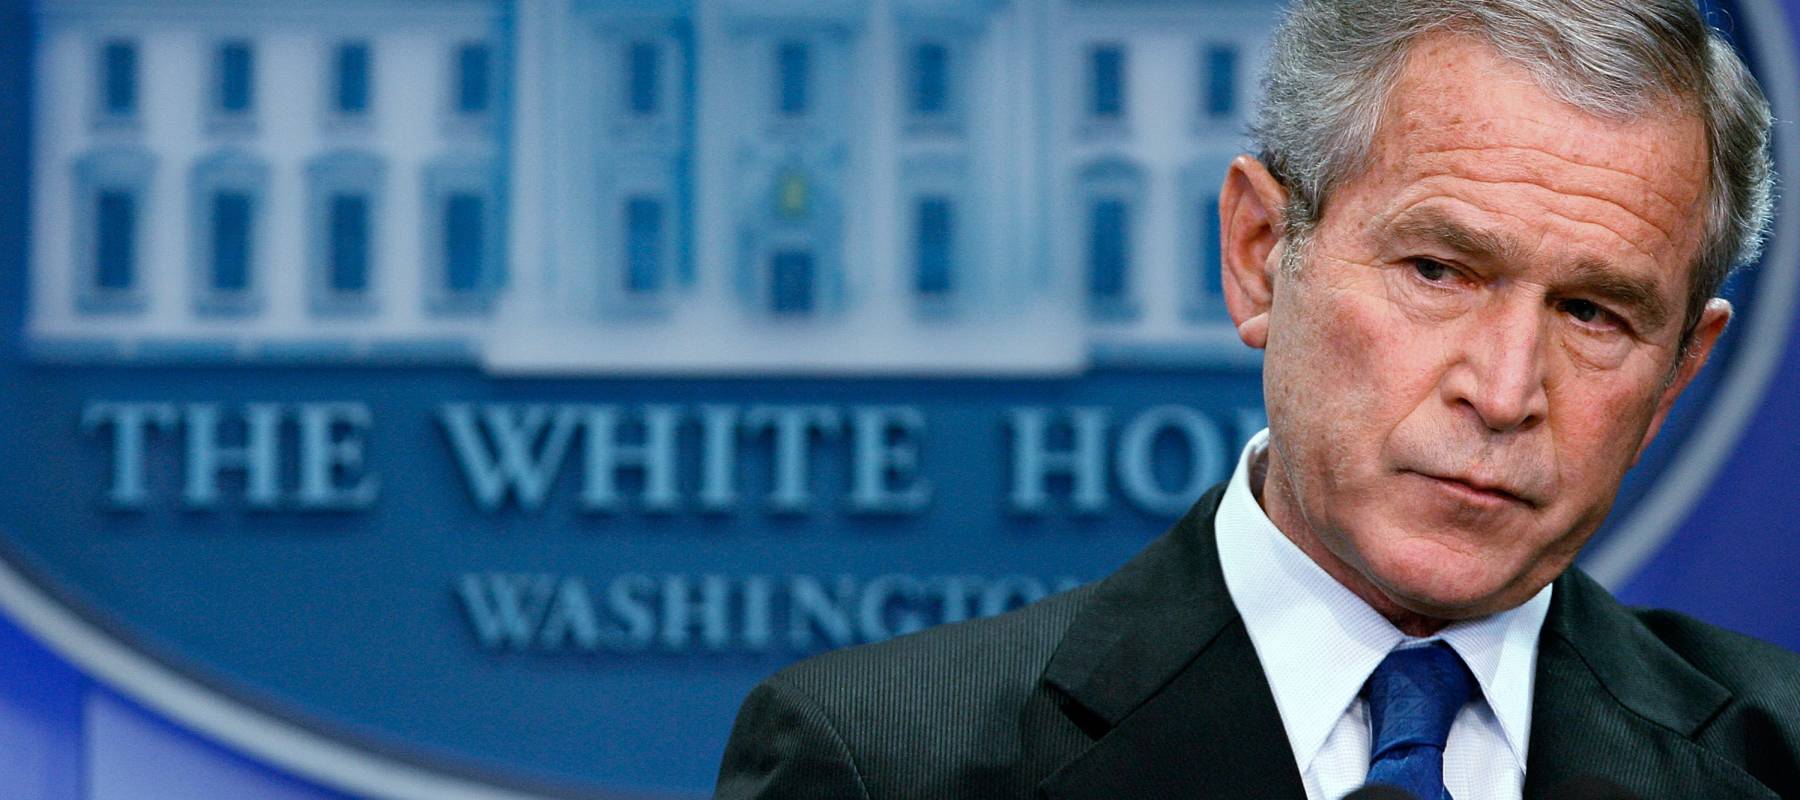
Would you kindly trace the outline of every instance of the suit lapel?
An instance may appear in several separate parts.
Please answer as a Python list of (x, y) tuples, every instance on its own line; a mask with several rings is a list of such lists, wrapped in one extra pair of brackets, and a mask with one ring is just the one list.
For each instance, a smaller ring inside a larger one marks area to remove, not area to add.
[(1304, 800), (1304, 790), (1275, 703), (1246, 630), (1230, 600), (1219, 565), (1212, 521), (1223, 491), (1222, 485), (1205, 494), (1179, 523), (1099, 587), (1073, 623), (1046, 670), (1044, 682), (1066, 698), (1064, 710), (1095, 742), (1039, 785), (1042, 796), (1059, 799), (1137, 797), (1249, 797)]
[[(1044, 673), (1044, 684), (1064, 698), (1063, 711), (1093, 742), (1040, 784), (1040, 795), (1057, 800), (1129, 797), (1249, 797), (1303, 800), (1306, 795), (1273, 698), (1245, 628), (1223, 584), (1212, 523), (1224, 487), (1215, 487), (1175, 526), (1100, 586), (1076, 618)], [(1729, 691), (1687, 663), (1593, 581), (1573, 568), (1560, 578), (1540, 640), (1525, 799), (1553, 800), (1564, 783), (1581, 776), (1607, 779), (1647, 799), (1704, 797), (1722, 800), (1775, 800), (1777, 796), (1737, 767), (1695, 743), (1695, 737), (1732, 700)]]
[(1558, 579), (1551, 608), (1540, 639), (1525, 791), (1525, 800), (1550, 800), (1558, 796), (1558, 787), (1580, 775), (1604, 778), (1648, 798), (1704, 797), (1773, 800), (1776, 796), (1741, 770), (1697, 745), (1693, 738), (1730, 700), (1730, 692), (1676, 655), (1596, 583), (1573, 568)]

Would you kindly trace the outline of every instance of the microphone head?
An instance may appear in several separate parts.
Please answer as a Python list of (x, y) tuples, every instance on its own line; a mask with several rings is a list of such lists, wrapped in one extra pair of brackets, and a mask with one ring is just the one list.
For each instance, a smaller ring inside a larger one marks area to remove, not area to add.
[(1344, 796), (1341, 800), (1421, 800), (1412, 793), (1400, 788), (1383, 784), (1371, 784), (1355, 790)]
[(1641, 796), (1609, 780), (1591, 775), (1583, 775), (1562, 783), (1557, 791), (1552, 792), (1550, 796), (1560, 800), (1644, 800)]

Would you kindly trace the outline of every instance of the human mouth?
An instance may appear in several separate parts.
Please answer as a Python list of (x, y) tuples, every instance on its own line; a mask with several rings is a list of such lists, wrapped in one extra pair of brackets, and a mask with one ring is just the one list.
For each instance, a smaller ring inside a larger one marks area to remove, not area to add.
[(1425, 473), (1414, 473), (1432, 484), (1440, 490), (1470, 505), (1494, 508), (1513, 506), (1535, 507), (1537, 504), (1524, 494), (1499, 483), (1466, 477), (1433, 475)]

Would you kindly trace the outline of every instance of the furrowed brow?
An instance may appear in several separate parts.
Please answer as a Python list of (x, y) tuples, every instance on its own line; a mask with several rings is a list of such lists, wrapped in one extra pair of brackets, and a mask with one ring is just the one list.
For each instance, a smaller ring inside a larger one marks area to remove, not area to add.
[[(1671, 312), (1653, 282), (1623, 273), (1603, 260), (1588, 258), (1577, 262), (1561, 288), (1563, 292), (1589, 295), (1617, 308), (1644, 333), (1661, 330), (1671, 320)], [(1470, 257), (1497, 260), (1522, 259), (1528, 257), (1515, 242), (1497, 234), (1468, 226), (1437, 209), (1427, 208), (1406, 216), (1393, 224), (1392, 231), (1403, 238), (1434, 242)]]
[(1422, 209), (1399, 220), (1392, 227), (1393, 232), (1405, 238), (1432, 241), (1468, 256), (1504, 260), (1521, 255), (1518, 245), (1506, 238), (1487, 231), (1469, 227), (1436, 209)]
[(1623, 274), (1604, 262), (1590, 259), (1578, 261), (1563, 291), (1592, 295), (1620, 308), (1645, 332), (1660, 331), (1669, 321), (1672, 315), (1655, 284), (1647, 280)]

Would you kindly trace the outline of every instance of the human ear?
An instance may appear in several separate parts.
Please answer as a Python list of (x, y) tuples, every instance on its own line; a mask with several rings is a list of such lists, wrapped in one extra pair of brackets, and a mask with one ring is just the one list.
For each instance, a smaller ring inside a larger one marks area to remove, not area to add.
[(1641, 441), (1633, 460), (1634, 464), (1647, 450), (1677, 398), (1704, 365), (1718, 339), (1726, 328), (1733, 312), (1731, 304), (1723, 298), (1711, 298), (1705, 307), (1692, 335), (1692, 339), (1675, 370), (1675, 374), (1658, 399), (1656, 412)]
[(1220, 193), (1221, 284), (1228, 310), (1244, 343), (1258, 350), (1266, 346), (1276, 273), (1281, 256), (1282, 215), (1287, 201), (1287, 192), (1262, 163), (1248, 155), (1239, 155), (1230, 165)]

